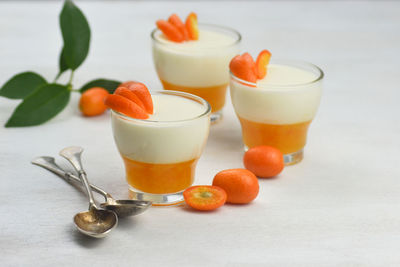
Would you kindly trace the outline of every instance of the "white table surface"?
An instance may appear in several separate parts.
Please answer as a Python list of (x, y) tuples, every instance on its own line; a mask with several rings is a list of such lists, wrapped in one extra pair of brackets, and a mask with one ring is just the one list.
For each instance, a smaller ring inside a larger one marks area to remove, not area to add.
[[(40, 265), (127, 266), (400, 266), (400, 226), (400, 71), (400, 2), (175, 2), (77, 2), (87, 16), (92, 29), (91, 55), (76, 74), (75, 84), (79, 86), (91, 79), (102, 77), (124, 80), (135, 79), (146, 83), (153, 91), (161, 88), (152, 63), (149, 34), (156, 19), (163, 18), (174, 12), (184, 15), (193, 10), (197, 11), (200, 21), (231, 26), (243, 34), (242, 49), (254, 54), (264, 48), (270, 49), (276, 58), (302, 59), (319, 65), (326, 73), (323, 97), (318, 114), (311, 126), (303, 163), (285, 169), (277, 179), (260, 180), (260, 194), (252, 204), (243, 206), (227, 205), (212, 213), (195, 212), (181, 207), (153, 208), (141, 215), (120, 221), (119, 227), (108, 237), (102, 240), (94, 240), (83, 236), (74, 229), (72, 218), (74, 214), (87, 208), (85, 194), (46, 171), (29, 163), (37, 155), (57, 155), (61, 148), (71, 145), (84, 146), (84, 164), (91, 181), (119, 197), (127, 197), (123, 166), (113, 141), (108, 113), (94, 119), (81, 117), (77, 108), (78, 95), (72, 98), (68, 107), (61, 115), (42, 126), (25, 128), (0, 129), (0, 266)], [(14, 74), (24, 70), (35, 70), (51, 80), (55, 75), (62, 38), (57, 24), (62, 2), (11, 2), (0, 2), (0, 81), (1, 85)], [(196, 184), (209, 184), (216, 173), (222, 169), (242, 167), (242, 148), (240, 126), (228, 101), (223, 122), (212, 127), (208, 143), (197, 169)], [(18, 101), (0, 98), (0, 124), (4, 125)]]

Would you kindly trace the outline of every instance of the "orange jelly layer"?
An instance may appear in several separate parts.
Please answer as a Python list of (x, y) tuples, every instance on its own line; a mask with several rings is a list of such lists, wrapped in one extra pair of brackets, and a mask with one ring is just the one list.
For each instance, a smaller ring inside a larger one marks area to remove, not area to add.
[(203, 87), (189, 87), (177, 85), (172, 84), (162, 80), (161, 81), (165, 90), (172, 90), (181, 91), (193, 94), (198, 96), (206, 100), (211, 106), (213, 113), (222, 109), (225, 103), (226, 92), (228, 84), (218, 85), (219, 86)]
[(292, 124), (285, 124), (281, 125), (273, 124), (268, 124), (250, 121), (239, 117), (242, 128), (243, 142), (249, 148), (262, 145), (272, 146), (278, 148), (283, 154), (287, 154), (299, 151), (306, 145), (307, 131), (311, 121)]
[(195, 169), (197, 161), (196, 159), (184, 162), (169, 164), (165, 164), (147, 163), (135, 161), (122, 156), (125, 164), (126, 174), (126, 178), (129, 185), (143, 192), (155, 194), (162, 194), (179, 192), (191, 186), (194, 180)]

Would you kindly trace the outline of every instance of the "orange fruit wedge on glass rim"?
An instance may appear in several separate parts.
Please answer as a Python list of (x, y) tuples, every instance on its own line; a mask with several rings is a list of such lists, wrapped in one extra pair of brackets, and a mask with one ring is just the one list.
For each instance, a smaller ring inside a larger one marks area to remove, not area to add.
[(173, 14), (168, 18), (168, 22), (175, 26), (182, 35), (183, 36), (183, 40), (187, 41), (188, 39), (189, 41), (189, 34), (188, 30), (185, 25), (177, 14)]
[(104, 101), (105, 105), (110, 108), (116, 111), (133, 118), (140, 119), (145, 119), (149, 118), (149, 114), (153, 114), (153, 104), (152, 100), (151, 95), (147, 87), (142, 83), (137, 82), (133, 81), (129, 81), (122, 84), (116, 89), (114, 93), (107, 96)]
[(194, 40), (198, 40), (199, 36), (197, 17), (196, 13), (192, 12), (186, 17), (185, 23), (181, 20), (177, 14), (173, 14), (169, 17), (167, 21), (165, 20), (157, 20), (156, 24), (158, 29), (165, 35), (168, 40), (179, 43), (185, 41)]
[(254, 61), (250, 54), (246, 52), (241, 55), (235, 56), (231, 61), (229, 66), (231, 73), (238, 78), (251, 83), (256, 83), (258, 79), (263, 79), (267, 74), (267, 66), (269, 63), (271, 57), (271, 53), (267, 50), (262, 50), (257, 57), (256, 61)]

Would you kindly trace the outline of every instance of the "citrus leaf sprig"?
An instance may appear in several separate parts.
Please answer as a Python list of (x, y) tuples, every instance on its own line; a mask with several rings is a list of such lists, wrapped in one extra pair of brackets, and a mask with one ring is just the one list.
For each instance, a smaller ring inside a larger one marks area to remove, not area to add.
[(41, 86), (31, 94), (15, 109), (13, 114), (11, 118), (7, 121), (6, 127), (30, 126), (37, 125), (43, 123), (52, 117), (56, 115), (65, 108), (69, 101), (70, 95), (70, 91), (66, 90), (65, 86), (57, 84), (46, 84)]
[[(29, 71), (20, 73), (14, 76), (5, 83), (0, 89), (0, 96), (12, 99), (22, 99), (22, 101), (16, 108), (4, 127), (21, 127), (39, 125), (44, 123), (54, 117), (66, 107), (69, 101), (71, 92), (78, 92), (82, 93), (86, 90), (93, 87), (103, 87), (111, 93), (116, 89), (121, 82), (101, 78), (88, 82), (79, 89), (74, 89), (72, 83), (74, 75), (74, 71), (83, 63), (89, 53), (91, 34), (90, 28), (87, 20), (81, 10), (70, 0), (65, 0), (64, 5), (60, 14), (60, 25), (63, 41), (63, 45), (59, 59), (59, 70), (53, 82), (48, 82), (40, 75), (34, 72)], [(67, 84), (61, 84), (57, 83), (58, 79), (67, 71), (71, 72)]]

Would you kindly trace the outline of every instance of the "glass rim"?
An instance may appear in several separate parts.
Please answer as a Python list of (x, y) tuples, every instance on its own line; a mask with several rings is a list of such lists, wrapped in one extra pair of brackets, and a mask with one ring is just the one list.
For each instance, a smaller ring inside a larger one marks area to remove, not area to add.
[(291, 66), (298, 65), (307, 66), (317, 71), (318, 75), (316, 78), (310, 81), (302, 83), (280, 84), (275, 84), (271, 83), (267, 85), (261, 86), (257, 86), (257, 83), (250, 82), (239, 78), (236, 76), (229, 70), (230, 77), (242, 84), (247, 85), (250, 87), (254, 88), (258, 87), (259, 88), (272, 88), (270, 87), (279, 88), (284, 88), (289, 89), (295, 87), (300, 87), (314, 84), (320, 81), (324, 78), (325, 75), (322, 69), (316, 65), (305, 61), (297, 60), (291, 60), (281, 59), (283, 60), (278, 60), (270, 62), (273, 64), (287, 65)]
[(179, 120), (163, 121), (154, 120), (142, 119), (133, 118), (126, 115), (117, 111), (111, 109), (111, 113), (114, 114), (118, 115), (129, 121), (142, 123), (149, 124), (153, 123), (154, 124), (164, 124), (177, 123), (191, 121), (201, 118), (210, 114), (211, 112), (211, 107), (209, 103), (207, 101), (200, 97), (189, 93), (179, 91), (167, 90), (160, 90), (158, 91), (150, 91), (150, 95), (162, 94), (178, 96), (188, 98), (193, 101), (195, 101), (202, 105), (206, 107), (206, 110), (202, 113), (201, 114), (191, 118)]
[[(215, 48), (221, 48), (234, 46), (238, 44), (239, 44), (242, 39), (242, 37), (240, 33), (236, 30), (232, 28), (225, 26), (218, 25), (214, 24), (203, 23), (199, 23), (199, 28), (206, 27), (216, 28), (231, 32), (232, 33), (236, 35), (236, 37), (233, 43), (227, 45), (223, 45), (208, 47), (204, 48), (204, 50)], [(150, 35), (152, 40), (157, 43), (164, 45), (169, 44), (166, 42), (164, 42), (156, 38), (155, 35), (157, 32), (161, 32), (160, 31), (157, 27), (152, 30)], [(177, 43), (175, 44), (179, 44), (181, 43)], [(175, 42), (170, 42), (173, 43)]]

